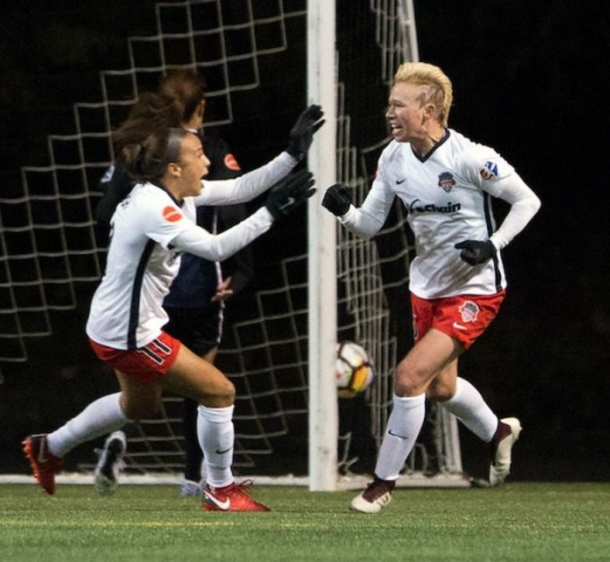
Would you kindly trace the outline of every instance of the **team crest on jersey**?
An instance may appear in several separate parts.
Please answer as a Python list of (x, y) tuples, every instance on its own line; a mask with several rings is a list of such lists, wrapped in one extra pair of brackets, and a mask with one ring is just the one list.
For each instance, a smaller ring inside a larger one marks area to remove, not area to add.
[(458, 307), (458, 310), (464, 323), (476, 322), (480, 310), (479, 306), (473, 301), (466, 301)]
[(451, 191), (456, 182), (453, 176), (450, 172), (442, 172), (439, 176), (438, 186), (448, 193)]
[(498, 177), (499, 172), (497, 164), (491, 161), (487, 161), (484, 166), (484, 167), (480, 169), (480, 174), (485, 180), (489, 180)]
[(163, 210), (163, 217), (169, 222), (176, 222), (182, 219), (183, 217), (182, 213), (176, 208), (172, 206), (166, 206)]
[(229, 154), (227, 154), (224, 159), (224, 163), (227, 168), (234, 171), (241, 171), (241, 169), (237, 161), (234, 156), (235, 155)]

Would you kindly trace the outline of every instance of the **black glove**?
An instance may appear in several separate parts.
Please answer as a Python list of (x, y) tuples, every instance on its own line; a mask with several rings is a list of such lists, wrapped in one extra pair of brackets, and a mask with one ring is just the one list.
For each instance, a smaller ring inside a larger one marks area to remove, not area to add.
[(266, 206), (269, 211), (276, 220), (286, 216), (315, 193), (313, 175), (308, 170), (302, 170), (284, 178), (272, 186), (267, 197)]
[(323, 111), (319, 105), (311, 105), (301, 114), (290, 132), (287, 152), (300, 162), (305, 158), (313, 140), (314, 133), (324, 124), (323, 115)]
[(343, 184), (336, 184), (327, 189), (322, 201), (322, 206), (323, 206), (332, 213), (337, 216), (343, 216), (350, 209), (351, 201), (348, 189)]
[(456, 244), (454, 248), (462, 250), (460, 254), (461, 259), (472, 266), (484, 263), (494, 256), (497, 252), (497, 251), (491, 240), (484, 241), (470, 240), (466, 240)]

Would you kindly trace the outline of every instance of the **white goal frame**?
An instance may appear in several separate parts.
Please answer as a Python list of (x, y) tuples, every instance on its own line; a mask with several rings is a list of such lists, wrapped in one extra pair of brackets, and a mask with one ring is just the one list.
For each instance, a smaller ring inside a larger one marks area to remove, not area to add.
[(317, 134), (309, 154), (309, 166), (316, 179), (318, 187), (317, 193), (311, 198), (308, 209), (309, 355), (309, 485), (310, 491), (332, 491), (337, 489), (337, 475), (338, 409), (335, 382), (333, 378), (325, 375), (334, 372), (337, 341), (336, 219), (321, 206), (324, 189), (337, 181), (336, 159), (324, 156), (337, 154), (336, 134), (337, 110), (337, 82), (335, 44), (336, 3), (322, 0), (308, 0), (307, 29), (308, 33), (307, 70), (309, 103), (319, 103), (325, 110), (326, 125)]

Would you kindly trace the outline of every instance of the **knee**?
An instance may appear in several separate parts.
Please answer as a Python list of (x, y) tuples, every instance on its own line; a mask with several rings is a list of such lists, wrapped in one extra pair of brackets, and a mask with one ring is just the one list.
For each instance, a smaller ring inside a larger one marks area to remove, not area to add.
[(199, 402), (205, 406), (214, 408), (227, 407), (231, 406), (235, 403), (236, 389), (232, 382), (225, 377), (223, 377), (212, 386), (207, 388), (205, 393), (200, 398)]
[(231, 405), (234, 403), (236, 395), (236, 390), (234, 384), (229, 380), (226, 377), (219, 386), (218, 393), (218, 397), (225, 401), (229, 402)]
[(425, 391), (425, 386), (422, 382), (425, 378), (424, 374), (419, 372), (405, 360), (398, 364), (395, 375), (395, 382), (394, 386), (396, 395), (405, 397), (414, 396), (421, 394)]
[(450, 400), (455, 394), (455, 389), (454, 385), (449, 384), (442, 382), (434, 381), (428, 388), (426, 392), (427, 398), (432, 401), (441, 403)]

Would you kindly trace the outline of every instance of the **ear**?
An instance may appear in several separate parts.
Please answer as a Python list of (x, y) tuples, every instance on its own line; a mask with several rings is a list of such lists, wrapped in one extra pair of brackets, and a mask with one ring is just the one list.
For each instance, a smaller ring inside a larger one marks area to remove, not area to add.
[(179, 177), (181, 176), (182, 168), (177, 164), (172, 162), (168, 164), (168, 172), (174, 177)]
[(436, 106), (435, 108), (433, 103), (428, 103), (423, 107), (422, 122), (430, 121), (428, 120), (432, 119), (438, 119), (438, 113), (436, 110)]

